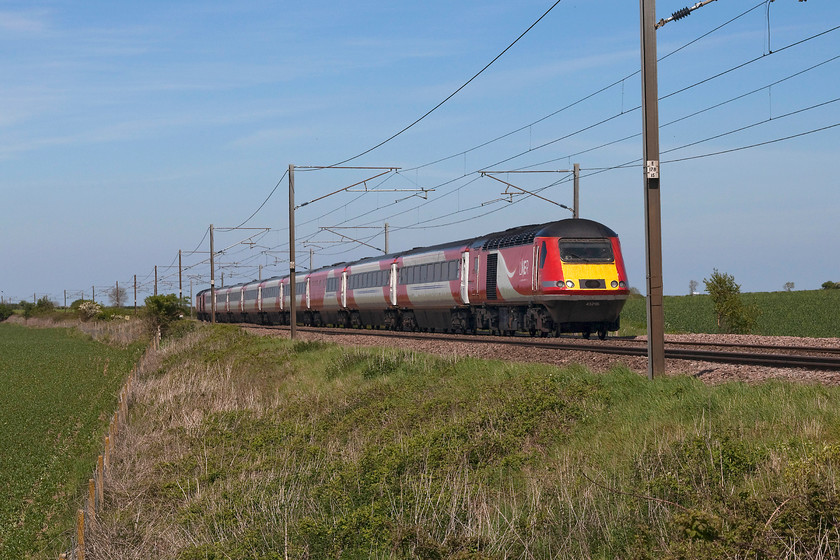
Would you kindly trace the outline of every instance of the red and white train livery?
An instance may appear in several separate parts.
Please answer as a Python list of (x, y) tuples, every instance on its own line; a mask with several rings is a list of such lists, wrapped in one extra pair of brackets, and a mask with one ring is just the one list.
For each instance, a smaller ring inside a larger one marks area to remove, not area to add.
[[(630, 292), (617, 233), (599, 223), (584, 219), (568, 219), (544, 224), (524, 226), (469, 239), (325, 267), (296, 275), (296, 317), (304, 325), (384, 328), (406, 330), (469, 332), (484, 330), (507, 335), (520, 331), (544, 335), (577, 332), (587, 337), (594, 332), (602, 338), (619, 327), (619, 314)], [(289, 276), (215, 289), (217, 321), (268, 324), (289, 324), (290, 311)], [(200, 319), (210, 320), (211, 306), (210, 289), (198, 293), (196, 305)]]

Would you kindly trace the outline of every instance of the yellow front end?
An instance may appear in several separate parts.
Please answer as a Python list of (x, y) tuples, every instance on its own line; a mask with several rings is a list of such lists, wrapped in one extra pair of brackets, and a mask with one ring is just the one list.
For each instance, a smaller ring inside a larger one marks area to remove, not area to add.
[(566, 290), (584, 291), (597, 290), (605, 290), (616, 289), (619, 285), (620, 279), (618, 271), (615, 263), (598, 264), (576, 263), (562, 263), (563, 276), (566, 283)]

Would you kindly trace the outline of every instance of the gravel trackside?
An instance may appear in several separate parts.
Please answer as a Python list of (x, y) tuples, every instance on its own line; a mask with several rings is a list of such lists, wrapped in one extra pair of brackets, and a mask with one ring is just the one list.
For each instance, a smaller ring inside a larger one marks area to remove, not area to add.
[[(616, 356), (594, 352), (572, 351), (559, 351), (541, 348), (531, 348), (489, 343), (473, 344), (457, 341), (450, 342), (434, 339), (424, 340), (421, 334), (418, 338), (392, 338), (354, 334), (351, 330), (346, 334), (328, 334), (298, 330), (299, 340), (331, 342), (348, 346), (388, 346), (402, 349), (447, 356), (456, 355), (482, 358), (552, 364), (560, 367), (579, 363), (594, 372), (604, 372), (617, 365), (623, 365), (643, 376), (647, 373), (647, 359), (642, 357)], [(773, 379), (832, 385), (840, 385), (840, 371), (811, 370), (798, 368), (775, 368), (694, 361), (666, 360), (666, 371), (668, 375), (691, 375), (711, 384), (732, 381), (753, 383)], [(759, 344), (777, 346), (804, 346), (840, 348), (840, 338), (819, 339), (790, 337), (775, 337), (744, 335), (727, 335), (693, 334), (689, 335), (666, 335), (666, 340), (677, 342), (693, 341), (711, 343)], [(246, 330), (257, 335), (288, 337), (290, 331), (247, 326)], [(633, 340), (644, 341), (645, 337), (639, 337)]]

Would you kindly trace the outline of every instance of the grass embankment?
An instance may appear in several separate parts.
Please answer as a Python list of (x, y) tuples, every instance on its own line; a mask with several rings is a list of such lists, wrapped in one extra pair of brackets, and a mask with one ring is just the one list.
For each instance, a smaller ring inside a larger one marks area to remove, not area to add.
[[(753, 334), (811, 337), (840, 337), (840, 290), (814, 290), (810, 291), (755, 293), (740, 294), (744, 304), (756, 306), (760, 311), (757, 328)], [(666, 332), (679, 333), (718, 333), (711, 297), (703, 294), (692, 296), (666, 296), (663, 300)], [(622, 334), (644, 334), (646, 327), (646, 310), (644, 297), (636, 297), (628, 300), (621, 314)]]
[(229, 326), (205, 327), (164, 349), (153, 371), (146, 371), (132, 387), (130, 420), (115, 454), (105, 512), (88, 544), (95, 557), (205, 559), (362, 558), (657, 558), (836, 557), (840, 546), (838, 478), (840, 463), (840, 389), (771, 382), (752, 387), (735, 383), (710, 388), (690, 378), (648, 380), (621, 368), (597, 376), (575, 367), (566, 369), (463, 358), (442, 358), (384, 349), (358, 349), (249, 336)]
[(75, 501), (95, 464), (110, 415), (116, 407), (118, 389), (142, 352), (142, 346), (114, 347), (93, 341), (90, 337), (70, 329), (29, 329), (18, 325), (0, 324), (0, 471), (0, 558), (57, 557), (59, 551), (69, 548), (73, 531)]

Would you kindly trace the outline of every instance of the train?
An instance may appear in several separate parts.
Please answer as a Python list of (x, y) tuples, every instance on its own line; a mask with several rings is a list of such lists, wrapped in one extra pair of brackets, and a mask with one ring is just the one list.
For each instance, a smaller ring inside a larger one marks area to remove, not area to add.
[[(325, 326), (433, 332), (471, 333), (484, 332), (500, 335), (558, 336), (564, 333), (580, 333), (585, 339), (596, 333), (602, 339), (619, 328), (621, 310), (630, 292), (619, 239), (613, 229), (593, 220), (573, 218), (540, 224), (521, 226), (476, 237), (323, 267), (295, 274), (296, 323), (308, 326)], [(291, 312), (290, 275), (285, 275), (215, 289), (217, 322), (289, 325)], [(196, 295), (197, 318), (209, 322), (212, 311), (212, 289), (204, 289)]]

